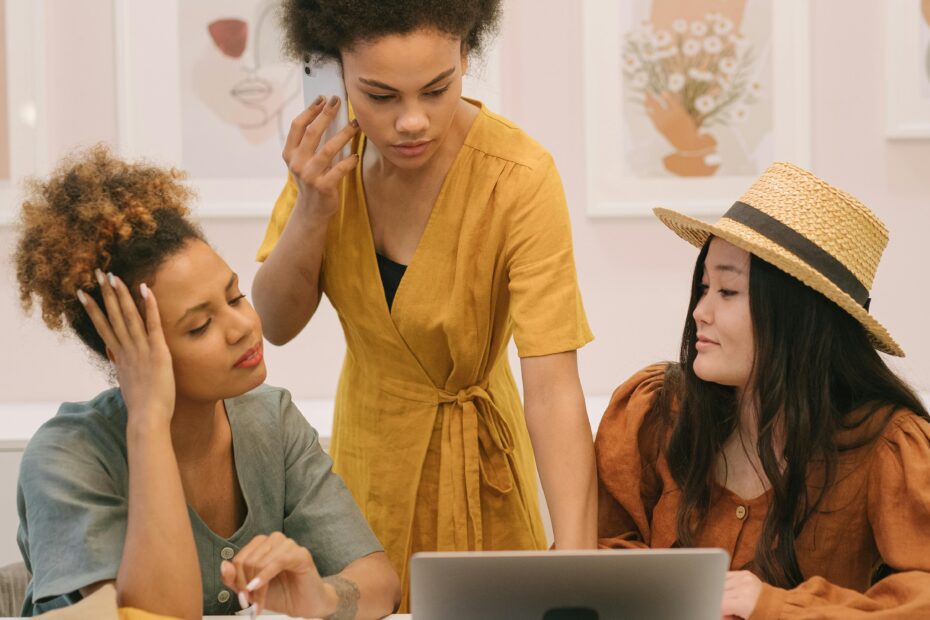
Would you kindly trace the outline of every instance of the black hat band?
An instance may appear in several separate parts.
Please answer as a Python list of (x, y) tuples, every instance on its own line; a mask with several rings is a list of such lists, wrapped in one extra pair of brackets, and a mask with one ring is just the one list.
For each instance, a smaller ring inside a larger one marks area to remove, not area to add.
[(868, 290), (851, 271), (832, 255), (819, 246), (785, 224), (765, 213), (745, 203), (738, 201), (723, 216), (749, 228), (794, 254), (816, 270), (867, 310), (871, 302)]

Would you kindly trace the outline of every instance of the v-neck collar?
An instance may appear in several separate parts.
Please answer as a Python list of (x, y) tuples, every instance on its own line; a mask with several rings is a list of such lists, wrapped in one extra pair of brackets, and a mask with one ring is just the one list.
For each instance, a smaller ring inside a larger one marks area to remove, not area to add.
[(227, 538), (220, 535), (209, 526), (191, 505), (187, 504), (189, 515), (195, 523), (213, 538), (240, 547), (249, 541), (242, 541), (251, 529), (251, 522), (253, 514), (246, 487), (243, 483), (243, 478), (241, 470), (241, 463), (244, 457), (241, 442), (240, 434), (236, 430), (235, 414), (231, 405), (233, 399), (224, 399), (223, 404), (230, 430), (232, 446), (234, 466), (238, 484), (243, 497), (243, 501), (246, 507), (246, 513), (241, 523), (234, 533)]
[(418, 265), (424, 259), (418, 258), (424, 253), (423, 248), (433, 228), (445, 196), (450, 176), (459, 164), (466, 147), (470, 142), (474, 132), (486, 110), (483, 103), (468, 99), (464, 100), (470, 104), (478, 106), (478, 111), (466, 133), (461, 146), (455, 156), (443, 180), (416, 248), (395, 293), (392, 307), (388, 307), (377, 261), (377, 250), (374, 243), (363, 176), (363, 163), (367, 139), (366, 134), (360, 134), (357, 151), (359, 162), (355, 169), (356, 188), (363, 226), (367, 237), (366, 263), (368, 284), (373, 287), (377, 287), (382, 308), (398, 336), (403, 340), (403, 336), (400, 332), (396, 314), (398, 306), (403, 306), (404, 292), (409, 287), (404, 284), (412, 277), (416, 277), (419, 272)]
[(757, 505), (768, 503), (770, 496), (773, 492), (773, 488), (771, 485), (761, 493), (749, 498), (743, 497), (733, 490), (715, 480), (714, 484), (722, 494), (730, 499), (734, 504)]

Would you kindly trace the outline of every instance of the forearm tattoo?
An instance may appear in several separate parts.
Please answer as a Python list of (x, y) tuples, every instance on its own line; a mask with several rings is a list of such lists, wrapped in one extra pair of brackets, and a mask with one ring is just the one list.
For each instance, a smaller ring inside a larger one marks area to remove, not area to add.
[(327, 616), (325, 620), (354, 620), (358, 610), (358, 601), (360, 597), (360, 592), (358, 586), (354, 582), (339, 575), (332, 575), (334, 576), (324, 577), (324, 581), (330, 584), (335, 590), (339, 600), (337, 608), (331, 615)]

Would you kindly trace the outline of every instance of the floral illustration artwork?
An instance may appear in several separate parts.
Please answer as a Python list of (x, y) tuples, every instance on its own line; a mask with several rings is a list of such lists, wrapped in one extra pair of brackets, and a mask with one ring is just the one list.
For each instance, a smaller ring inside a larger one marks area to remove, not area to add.
[[(621, 63), (625, 95), (629, 104), (625, 108), (631, 139), (628, 147), (631, 166), (644, 176), (706, 177), (723, 174), (754, 174), (766, 157), (772, 125), (770, 94), (767, 90), (771, 69), (771, 33), (757, 28), (765, 13), (771, 14), (771, 0), (639, 0), (631, 25), (624, 34)], [(754, 18), (753, 28), (747, 27), (748, 18)]]
[(184, 166), (195, 176), (210, 178), (235, 177), (267, 177), (281, 174), (280, 150), (290, 122), (301, 109), (301, 74), (299, 65), (284, 58), (281, 52), (281, 35), (277, 20), (277, 2), (270, 0), (198, 0), (179, 3), (180, 55)]

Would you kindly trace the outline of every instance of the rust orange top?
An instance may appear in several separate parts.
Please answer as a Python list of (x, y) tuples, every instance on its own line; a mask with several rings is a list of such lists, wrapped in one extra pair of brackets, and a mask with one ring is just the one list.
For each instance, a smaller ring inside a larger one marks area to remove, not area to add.
[[(765, 584), (751, 618), (849, 618), (868, 611), (880, 618), (907, 618), (930, 617), (930, 423), (909, 411), (896, 411), (876, 439), (860, 448), (840, 454), (835, 484), (798, 536), (795, 550), (805, 581), (790, 591)], [(668, 548), (676, 542), (676, 520), (681, 491), (672, 478), (667, 461), (661, 451), (654, 462), (642, 462), (639, 446), (641, 425), (663, 383), (665, 365), (653, 365), (637, 373), (615, 391), (597, 432), (596, 445), (599, 486), (599, 543), (604, 548)], [(714, 495), (705, 525), (699, 534), (697, 547), (721, 547), (731, 555), (731, 570), (749, 569), (770, 501), (771, 491), (752, 499), (743, 499), (720, 485)], [(872, 585), (871, 576), (882, 563), (895, 572)]]

